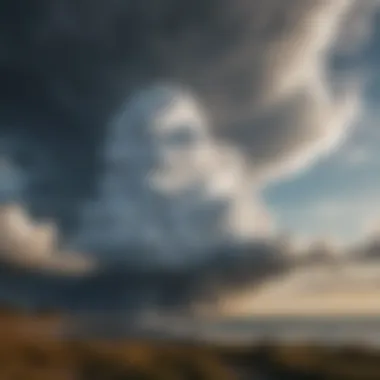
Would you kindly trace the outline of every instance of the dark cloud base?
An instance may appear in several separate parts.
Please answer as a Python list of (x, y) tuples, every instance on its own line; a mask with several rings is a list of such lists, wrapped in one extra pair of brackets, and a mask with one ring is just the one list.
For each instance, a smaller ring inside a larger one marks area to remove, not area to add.
[(47, 309), (55, 309), (65, 313), (81, 314), (122, 312), (128, 315), (135, 316), (147, 311), (181, 313), (197, 312), (200, 305), (206, 305), (212, 310), (217, 310), (218, 302), (241, 291), (248, 288), (253, 290), (262, 283), (273, 277), (286, 274), (294, 268), (294, 262), (271, 243), (264, 243), (235, 250), (230, 249), (216, 251), (213, 255), (207, 254), (208, 259), (201, 264), (174, 269), (150, 267), (143, 265), (128, 265), (124, 262), (102, 262), (95, 271), (79, 274), (61, 273), (13, 263), (1, 258), (0, 263), (0, 303), (7, 302), (30, 310)]

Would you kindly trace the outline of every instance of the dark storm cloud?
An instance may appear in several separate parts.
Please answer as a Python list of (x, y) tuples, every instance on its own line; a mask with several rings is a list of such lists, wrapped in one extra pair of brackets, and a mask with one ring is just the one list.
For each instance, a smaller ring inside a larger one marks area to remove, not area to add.
[[(41, 258), (31, 257), (31, 253), (13, 253), (14, 257), (1, 254), (0, 259), (0, 302), (8, 299), (12, 302), (31, 307), (55, 307), (64, 312), (91, 314), (124, 313), (125, 316), (139, 316), (145, 312), (193, 313), (196, 315), (204, 309), (218, 314), (224, 302), (232, 300), (240, 292), (248, 290), (255, 291), (256, 287), (273, 278), (291, 271), (294, 267), (292, 260), (277, 246), (272, 243), (263, 243), (239, 248), (233, 247), (229, 249), (224, 248), (207, 255), (207, 259), (200, 263), (174, 270), (166, 267), (160, 268), (133, 263), (128, 265), (124, 262), (115, 263), (103, 262), (94, 270), (88, 271), (79, 260), (61, 257), (55, 252), (55, 256)], [(130, 253), (138, 255), (138, 247), (135, 252)]]
[[(6, 143), (1, 153), (24, 173), (27, 184), (20, 187), (20, 199), (37, 217), (52, 217), (64, 233), (78, 230), (78, 213), (82, 214), (83, 200), (103, 200), (97, 193), (105, 177), (104, 156), (114, 114), (140, 89), (158, 83), (174, 83), (189, 89), (207, 113), (216, 146), (221, 140), (233, 146), (249, 162), (247, 171), (237, 177), (256, 180), (256, 173), (279, 172), (288, 173), (333, 145), (346, 131), (354, 116), (360, 92), (356, 86), (345, 83), (338, 92), (331, 80), (328, 63), (344, 33), (343, 28), (350, 28), (351, 6), (358, 2), (346, 0), (269, 0), (265, 1), (233, 0), (141, 0), (137, 1), (65, 0), (36, 1), (24, 0), (4, 0), (0, 5), (0, 132)], [(83, 299), (93, 289), (100, 289), (94, 305), (99, 308), (110, 293), (118, 291), (121, 298), (127, 288), (138, 309), (141, 300), (150, 305), (173, 304), (188, 304), (210, 292), (223, 295), (256, 283), (257, 279), (286, 268), (279, 249), (252, 247), (249, 254), (240, 255), (231, 248), (232, 255), (219, 252), (214, 255), (208, 252), (204, 260), (181, 269), (182, 277), (166, 275), (167, 268), (158, 268), (147, 274), (132, 261), (116, 276), (111, 268), (93, 278), (95, 285), (83, 291)], [(249, 191), (241, 191), (240, 184), (235, 195), (241, 194), (243, 200), (236, 198), (239, 219), (241, 210), (246, 210)], [(125, 247), (127, 257), (145, 257), (138, 248)], [(160, 296), (150, 295), (158, 285), (165, 287)], [(178, 295), (171, 293), (178, 283)], [(159, 213), (156, 220), (165, 220)], [(128, 188), (134, 189), (132, 179)]]
[[(55, 163), (55, 175), (48, 175), (27, 191), (35, 212), (59, 217), (67, 228), (73, 221), (77, 202), (94, 193), (99, 167), (99, 156), (106, 132), (106, 121), (121, 102), (142, 85), (160, 81), (178, 82), (191, 88), (211, 115), (216, 128), (234, 128), (241, 118), (246, 126), (238, 135), (251, 136), (252, 144), (250, 151), (254, 158), (267, 161), (274, 158), (266, 152), (263, 157), (255, 141), (268, 146), (276, 139), (276, 161), (287, 155), (289, 144), (282, 145), (276, 137), (277, 130), (267, 138), (261, 137), (262, 127), (251, 127), (257, 109), (264, 105), (268, 106), (294, 89), (302, 86), (302, 66), (308, 73), (315, 52), (326, 50), (331, 43), (330, 36), (318, 38), (318, 29), (331, 30), (339, 21), (339, 16), (352, 2), (337, 1), (332, 5), (322, 0), (260, 1), (235, 0), (181, 1), (168, 0), (162, 1), (145, 0), (141, 1), (62, 1), (7, 1), (0, 5), (0, 83), (0, 113), (2, 130), (9, 130), (46, 151), (47, 160)], [(313, 128), (306, 125), (302, 129), (307, 136)], [(327, 19), (327, 24), (319, 29), (318, 23)], [(334, 99), (330, 106), (334, 110)]]

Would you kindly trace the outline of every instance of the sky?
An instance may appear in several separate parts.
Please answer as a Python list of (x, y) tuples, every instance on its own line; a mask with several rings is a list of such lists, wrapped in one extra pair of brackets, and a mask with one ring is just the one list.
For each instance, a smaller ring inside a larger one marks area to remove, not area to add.
[(380, 143), (378, 102), (379, 98), (379, 81), (377, 72), (379, 64), (379, 33), (376, 21), (373, 27), (372, 36), (355, 61), (367, 67), (370, 78), (364, 87), (360, 117), (352, 123), (350, 133), (327, 155), (306, 170), (268, 187), (265, 191), (265, 198), (279, 225), (286, 230), (308, 238), (315, 236), (329, 236), (344, 243), (350, 243), (377, 229), (380, 204), (379, 191), (379, 169), (380, 161), (378, 154)]
[(369, 106), (365, 111), (364, 120), (361, 120), (353, 133), (344, 143), (315, 165), (307, 170), (291, 178), (268, 187), (265, 191), (265, 199), (278, 223), (283, 229), (307, 238), (328, 236), (344, 243), (353, 242), (372, 232), (377, 228), (380, 205), (379, 191), (380, 179), (378, 175), (380, 167), (380, 160), (377, 153), (380, 145), (380, 137), (377, 124), (378, 117), (375, 110)]
[(319, 266), (293, 271), (290, 275), (282, 276), (273, 279), (264, 284), (253, 296), (251, 292), (243, 292), (230, 303), (225, 305), (225, 312), (230, 315), (249, 315), (262, 316), (275, 315), (279, 316), (294, 315), (340, 316), (349, 315), (361, 316), (366, 315), (379, 315), (380, 309), (377, 300), (379, 296), (379, 264), (372, 262), (350, 264), (335, 268)]
[[(193, 291), (203, 280), (210, 288), (215, 281), (223, 294), (226, 288), (245, 287), (261, 277), (261, 263), (269, 263), (268, 274), (287, 269), (288, 246), (280, 248), (283, 236), (296, 240), (337, 242), (347, 246), (362, 240), (369, 244), (380, 228), (380, 186), (378, 149), (380, 145), (378, 118), (380, 47), (380, 3), (376, 0), (269, 0), (265, 1), (225, 0), (180, 1), (178, 6), (170, 0), (117, 2), (56, 0), (46, 3), (24, 1), (23, 7), (9, 0), (1, 3), (0, 22), (3, 38), (0, 49), (0, 143), (1, 247), (7, 258), (55, 270), (59, 267), (69, 271), (121, 263), (130, 271), (148, 267), (154, 272), (177, 270), (189, 274), (188, 288)], [(251, 246), (250, 254), (239, 252)]]

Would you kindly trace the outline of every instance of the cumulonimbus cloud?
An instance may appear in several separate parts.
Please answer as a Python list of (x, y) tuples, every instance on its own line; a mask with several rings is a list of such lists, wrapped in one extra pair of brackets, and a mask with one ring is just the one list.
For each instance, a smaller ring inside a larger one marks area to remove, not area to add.
[(60, 220), (60, 226), (66, 230), (75, 229), (75, 215), (83, 198), (94, 196), (102, 164), (102, 154), (112, 114), (137, 91), (158, 83), (168, 83), (188, 88), (206, 112), (213, 135), (237, 147), (251, 161), (253, 172), (277, 171), (278, 164), (286, 174), (306, 158), (313, 157), (345, 131), (355, 113), (351, 106), (357, 102), (358, 92), (349, 85), (338, 91), (330, 74), (330, 59), (339, 46), (342, 35), (351, 29), (354, 8), (358, 2), (351, 0), (326, 1), (322, 0), (288, 1), (271, 0), (266, 2), (238, 0), (209, 1), (153, 2), (88, 2), (83, 0), (76, 6), (69, 1), (57, 0), (48, 3), (16, 8), (8, 1), (1, 16), (8, 20), (17, 19), (25, 22), (2, 22), (4, 39), (1, 72), (5, 84), (0, 95), (2, 102), (1, 112), (4, 129), (44, 153), (55, 170), (29, 185), (27, 192), (29, 205), (35, 215), (49, 214)]
[[(160, 269), (172, 250), (174, 261), (194, 265), (195, 256), (181, 254), (187, 250), (195, 252), (194, 243), (202, 254), (215, 244), (235, 236), (247, 238), (270, 231), (267, 211), (260, 200), (260, 190), (267, 182), (296, 172), (336, 145), (346, 133), (360, 110), (361, 88), (349, 72), (342, 75), (330, 66), (334, 56), (344, 54), (347, 61), (354, 52), (343, 49), (343, 34), (350, 32), (358, 2), (353, 0), (276, 0), (260, 1), (228, 0), (103, 2), (82, 0), (74, 5), (71, 1), (56, 0), (48, 3), (29, 5), (29, 12), (8, 2), (0, 16), (16, 22), (1, 22), (4, 38), (0, 63), (0, 78), (5, 84), (0, 91), (1, 133), (12, 138), (20, 149), (5, 152), (14, 166), (29, 174), (24, 182), (14, 185), (33, 215), (53, 217), (70, 243), (77, 247), (102, 251), (105, 260), (115, 251), (128, 262), (143, 258), (149, 261), (155, 251), (160, 252), (157, 264)], [(182, 147), (177, 155), (178, 141), (169, 149), (156, 126), (161, 123), (180, 133), (179, 140), (196, 138), (187, 152)], [(151, 247), (146, 254), (134, 255), (136, 245)], [(44, 159), (31, 162), (28, 158), (42, 152)], [(175, 88), (168, 97), (165, 88)], [(375, 7), (377, 3), (368, 1), (368, 6)], [(116, 160), (115, 155), (129, 155)], [(358, 49), (365, 39), (359, 39)]]

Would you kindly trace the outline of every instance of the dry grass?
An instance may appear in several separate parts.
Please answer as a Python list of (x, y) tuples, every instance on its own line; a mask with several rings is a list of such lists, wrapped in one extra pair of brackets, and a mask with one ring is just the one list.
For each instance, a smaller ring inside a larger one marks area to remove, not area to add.
[(247, 378), (254, 380), (254, 374), (267, 374), (269, 379), (313, 380), (380, 380), (380, 352), (349, 347), (335, 348), (301, 345), (286, 346), (265, 344), (248, 347), (195, 346), (195, 345), (164, 342), (132, 341), (126, 342), (86, 341), (64, 341), (56, 339), (50, 334), (35, 334), (33, 330), (54, 329), (59, 323), (59, 317), (51, 314), (35, 317), (6, 313), (0, 316), (0, 380), (123, 380), (127, 379), (146, 380), (226, 380), (239, 379), (238, 374), (248, 374)]
[[(184, 344), (177, 344), (136, 341), (120, 342), (93, 341), (89, 342), (57, 339), (51, 332), (60, 324), (59, 317), (52, 315), (36, 317), (7, 313), (0, 316), (0, 380), (9, 380), (122, 380), (126, 379), (147, 380), (206, 380), (210, 379), (227, 380), (233, 379), (232, 373), (211, 350), (206, 347), (195, 347)], [(50, 332), (45, 334), (45, 329)]]
[(227, 362), (263, 373), (271, 375), (270, 379), (313, 380), (380, 380), (380, 351), (368, 348), (361, 348), (344, 346), (340, 347), (331, 347), (306, 344), (283, 345), (277, 344), (262, 344), (251, 348), (237, 349), (226, 348), (218, 350)]
[(204, 349), (191, 349), (179, 346), (175, 347), (162, 345), (134, 343), (113, 344), (107, 343), (89, 343), (48, 341), (30, 343), (18, 341), (12, 342), (3, 342), (1, 343), (0, 360), (0, 379), (4, 380), (13, 379), (24, 380), (40, 379), (52, 380), (61, 379), (106, 380), (110, 379), (173, 380), (231, 379), (231, 375), (228, 370), (221, 365), (216, 356)]

